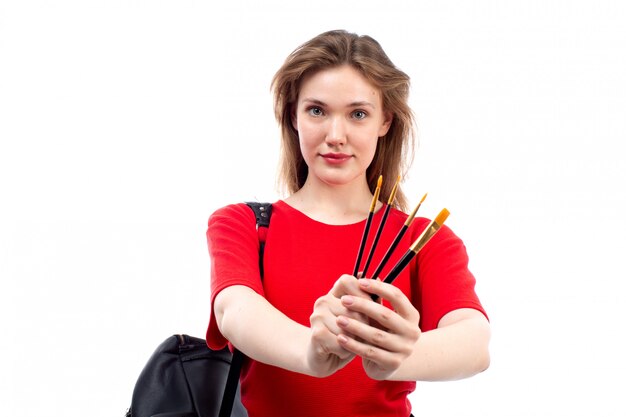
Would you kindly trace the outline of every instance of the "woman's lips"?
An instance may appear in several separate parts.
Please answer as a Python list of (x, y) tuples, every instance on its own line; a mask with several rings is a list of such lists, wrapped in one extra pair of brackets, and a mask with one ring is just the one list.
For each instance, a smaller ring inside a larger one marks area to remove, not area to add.
[(325, 154), (321, 154), (322, 157), (327, 163), (332, 164), (341, 164), (347, 161), (351, 158), (351, 155), (347, 154), (339, 153), (327, 153)]

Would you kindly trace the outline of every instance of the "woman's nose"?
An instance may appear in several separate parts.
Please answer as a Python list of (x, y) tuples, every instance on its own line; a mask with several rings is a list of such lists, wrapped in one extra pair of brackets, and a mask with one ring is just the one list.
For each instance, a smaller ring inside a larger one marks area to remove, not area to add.
[(326, 142), (330, 144), (337, 145), (345, 144), (347, 137), (347, 132), (345, 122), (342, 117), (335, 117), (330, 120), (329, 127), (326, 137)]

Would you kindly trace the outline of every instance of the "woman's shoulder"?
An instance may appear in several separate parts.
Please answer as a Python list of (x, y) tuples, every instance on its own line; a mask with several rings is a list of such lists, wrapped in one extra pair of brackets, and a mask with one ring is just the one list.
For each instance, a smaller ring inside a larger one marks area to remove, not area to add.
[(249, 217), (254, 218), (253, 214), (250, 208), (244, 203), (234, 203), (218, 208), (212, 213), (209, 218), (209, 224), (215, 221), (220, 221), (226, 219), (245, 219)]
[[(243, 202), (226, 205), (215, 210), (209, 217), (209, 228), (212, 224), (225, 222), (228, 223), (238, 223), (245, 226), (255, 224), (256, 220), (254, 212), (248, 204)], [(277, 206), (277, 203), (267, 203), (273, 206)]]

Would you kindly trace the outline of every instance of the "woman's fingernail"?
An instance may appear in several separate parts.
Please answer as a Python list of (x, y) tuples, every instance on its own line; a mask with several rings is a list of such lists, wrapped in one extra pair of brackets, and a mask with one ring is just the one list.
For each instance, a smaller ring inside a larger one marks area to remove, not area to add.
[(370, 280), (368, 279), (363, 279), (359, 280), (360, 287), (369, 287), (370, 283)]
[(338, 325), (344, 327), (348, 326), (349, 323), (348, 319), (342, 316), (340, 316), (337, 320)]
[(346, 305), (351, 305), (354, 303), (354, 299), (352, 296), (346, 295), (341, 297), (341, 301)]
[(339, 335), (338, 338), (339, 342), (343, 344), (349, 343), (348, 342), (348, 338), (343, 335)]

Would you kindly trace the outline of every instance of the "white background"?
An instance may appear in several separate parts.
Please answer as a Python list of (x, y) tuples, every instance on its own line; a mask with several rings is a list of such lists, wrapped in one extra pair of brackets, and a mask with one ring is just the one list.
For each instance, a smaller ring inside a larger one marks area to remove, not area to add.
[(122, 416), (129, 403), (135, 380), (153, 349), (168, 335), (181, 332), (203, 337), (209, 314), (209, 263), (204, 236), (208, 214), (224, 204), (249, 200), (271, 201), (279, 198), (274, 186), (278, 137), (269, 90), (272, 75), (295, 46), (328, 29), (343, 28), (377, 38), (394, 62), (413, 79), (411, 101), (419, 123), (419, 147), (406, 189), (414, 205), (425, 191), (430, 194), (421, 214), (433, 217), (444, 205), (452, 211), (447, 223), (466, 241), (479, 294), (493, 321), (492, 366), (486, 373), (462, 382), (419, 383), (411, 401), (418, 416), (626, 416), (623, 397), (626, 366), (624, 269), (626, 100), (626, 3), (619, 1), (400, 1), (232, 2), (221, 4), (198, 1), (57, 1), (1, 0), (0, 11), (0, 414), (8, 416)]

